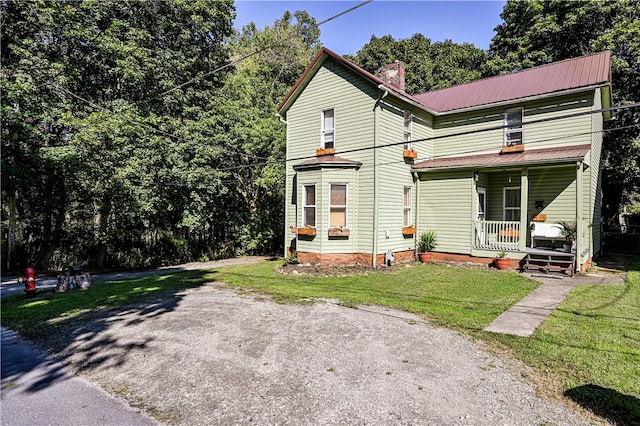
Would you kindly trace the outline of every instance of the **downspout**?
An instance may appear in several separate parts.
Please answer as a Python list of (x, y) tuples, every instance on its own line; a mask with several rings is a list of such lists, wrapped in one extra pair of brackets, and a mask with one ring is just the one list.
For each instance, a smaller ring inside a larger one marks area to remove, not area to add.
[(378, 153), (377, 144), (379, 136), (379, 105), (384, 98), (389, 94), (388, 90), (385, 91), (376, 102), (374, 109), (374, 127), (373, 156), (374, 157), (373, 172), (374, 177), (373, 182), (374, 187), (373, 194), (373, 236), (372, 259), (372, 268), (376, 269), (377, 265), (378, 237), (378, 223), (379, 217), (378, 194), (378, 187), (379, 187), (377, 170), (378, 166)]
[(415, 194), (415, 206), (416, 204), (415, 213), (414, 224), (416, 231), (416, 235), (415, 233), (413, 238), (414, 250), (414, 257), (417, 261), (418, 257), (417, 238), (417, 230), (420, 229), (418, 221), (419, 219), (419, 211), (420, 205), (419, 190), (420, 186), (419, 181), (419, 177), (417, 172), (412, 172), (412, 176), (415, 184), (416, 189)]

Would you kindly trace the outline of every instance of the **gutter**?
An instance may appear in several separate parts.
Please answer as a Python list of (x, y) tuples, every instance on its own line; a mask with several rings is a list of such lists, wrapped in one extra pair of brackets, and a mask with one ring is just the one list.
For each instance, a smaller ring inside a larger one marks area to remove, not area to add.
[(413, 168), (412, 171), (421, 173), (434, 171), (453, 170), (473, 168), (484, 169), (517, 167), (520, 166), (531, 166), (563, 163), (573, 163), (577, 161), (584, 161), (584, 156), (581, 157), (574, 157), (558, 159), (553, 159), (534, 161), (523, 161), (501, 164), (489, 165), (475, 164), (477, 165), (470, 164), (466, 165), (437, 167)]

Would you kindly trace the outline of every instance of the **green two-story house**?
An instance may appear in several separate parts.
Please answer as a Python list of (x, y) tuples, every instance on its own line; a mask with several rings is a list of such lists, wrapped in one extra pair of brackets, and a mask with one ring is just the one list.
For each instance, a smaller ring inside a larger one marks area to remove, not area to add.
[(416, 236), (427, 230), (435, 231), (438, 238), (435, 259), (490, 263), (502, 249), (517, 263), (533, 248), (554, 250), (560, 221), (575, 221), (578, 233), (572, 248), (577, 270), (584, 270), (600, 250), (601, 157), (603, 120), (610, 118), (611, 94), (610, 52), (603, 52), (413, 96), (404, 91), (404, 65), (399, 62), (387, 65), (375, 76), (327, 49), (321, 50), (277, 108), (287, 126), (285, 222), (287, 255), (294, 249), (300, 262), (325, 265), (354, 264), (373, 266), (415, 258)]

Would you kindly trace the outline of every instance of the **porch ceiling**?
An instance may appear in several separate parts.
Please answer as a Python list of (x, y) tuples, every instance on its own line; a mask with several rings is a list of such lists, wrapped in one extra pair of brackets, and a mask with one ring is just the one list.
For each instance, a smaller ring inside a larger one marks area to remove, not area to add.
[(590, 148), (590, 144), (566, 147), (559, 147), (524, 151), (524, 152), (504, 154), (486, 154), (467, 156), (444, 157), (440, 158), (427, 160), (415, 164), (411, 167), (415, 171), (427, 171), (441, 169), (480, 167), (484, 168), (495, 167), (526, 165), (568, 163), (583, 160)]

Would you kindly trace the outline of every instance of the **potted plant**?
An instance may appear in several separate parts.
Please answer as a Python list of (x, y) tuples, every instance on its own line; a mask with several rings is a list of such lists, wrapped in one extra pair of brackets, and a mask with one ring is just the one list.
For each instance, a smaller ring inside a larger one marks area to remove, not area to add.
[(574, 221), (559, 221), (561, 235), (565, 238), (565, 242), (563, 245), (563, 249), (565, 253), (570, 253), (572, 248), (573, 243), (576, 239), (577, 235), (577, 223)]
[(497, 268), (501, 270), (505, 270), (509, 268), (511, 261), (511, 259), (509, 258), (504, 250), (503, 250), (497, 254), (497, 256), (494, 261)]
[(430, 262), (432, 258), (433, 254), (431, 251), (434, 250), (437, 244), (437, 237), (435, 232), (431, 230), (427, 230), (421, 234), (418, 240), (418, 248), (419, 256), (420, 260), (424, 263)]

